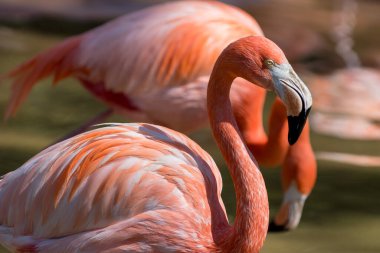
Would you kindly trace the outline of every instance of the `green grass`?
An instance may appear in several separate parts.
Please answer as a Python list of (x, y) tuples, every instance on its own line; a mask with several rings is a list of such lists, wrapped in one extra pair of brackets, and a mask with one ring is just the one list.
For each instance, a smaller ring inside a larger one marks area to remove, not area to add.
[[(290, 233), (269, 234), (262, 252), (267, 253), (274, 252), (311, 253), (315, 252), (332, 253), (353, 253), (380, 252), (380, 197), (380, 169), (348, 166), (326, 162), (319, 162), (318, 180), (315, 189), (306, 204), (302, 220), (298, 229)], [(0, 175), (16, 169), (36, 153), (95, 114), (105, 109), (103, 105), (90, 96), (75, 80), (68, 79), (53, 89), (49, 80), (44, 81), (34, 88), (26, 102), (16, 116), (7, 122), (0, 124)], [(59, 36), (50, 36), (22, 31), (4, 31), (0, 28), (0, 74), (5, 72), (39, 51), (60, 40)], [(313, 146), (316, 151), (337, 151), (379, 155), (379, 143), (369, 142), (348, 141), (319, 135), (312, 133), (312, 140)], [(190, 136), (213, 155), (222, 172), (224, 181), (223, 197), (230, 218), (233, 219), (235, 208), (233, 187), (223, 161), (211, 137), (209, 130), (202, 130)], [(271, 216), (275, 213), (281, 201), (280, 169), (263, 170), (269, 194), (271, 206)], [(9, 83), (0, 86), (0, 111), (4, 110), (9, 92)], [(125, 121), (125, 119), (116, 116), (110, 121)]]

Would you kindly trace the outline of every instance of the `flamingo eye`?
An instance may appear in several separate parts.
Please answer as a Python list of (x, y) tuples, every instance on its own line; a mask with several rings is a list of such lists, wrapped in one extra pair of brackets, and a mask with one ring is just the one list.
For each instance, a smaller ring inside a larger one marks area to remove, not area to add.
[(275, 64), (275, 62), (274, 61), (270, 59), (266, 59), (264, 62), (264, 63), (268, 69), (269, 68), (270, 68), (274, 66)]

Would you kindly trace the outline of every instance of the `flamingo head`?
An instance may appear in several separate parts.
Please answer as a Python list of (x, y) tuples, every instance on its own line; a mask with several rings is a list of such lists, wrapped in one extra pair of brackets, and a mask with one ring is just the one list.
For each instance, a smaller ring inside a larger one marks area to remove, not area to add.
[(310, 91), (302, 80), (297, 75), (287, 60), (282, 50), (272, 41), (262, 36), (252, 36), (240, 39), (233, 43), (227, 48), (230, 53), (230, 59), (227, 63), (229, 69), (232, 69), (233, 73), (237, 73), (243, 78), (268, 90), (273, 90), (276, 94), (284, 103), (287, 111), (289, 128), (288, 139), (289, 144), (292, 145), (297, 141), (303, 129), (312, 105), (312, 99)]

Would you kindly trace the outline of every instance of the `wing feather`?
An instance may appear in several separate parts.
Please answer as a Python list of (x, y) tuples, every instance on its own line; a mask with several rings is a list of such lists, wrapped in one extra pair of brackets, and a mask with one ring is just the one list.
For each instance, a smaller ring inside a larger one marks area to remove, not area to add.
[(184, 135), (165, 128), (147, 124), (117, 124), (82, 134), (50, 147), (34, 157), (17, 170), (6, 175), (0, 182), (0, 226), (12, 227), (15, 234), (35, 236), (39, 238), (53, 238), (100, 228), (122, 221), (126, 221), (144, 212), (164, 209), (191, 212), (195, 210), (201, 223), (210, 223), (210, 210), (209, 201), (217, 201), (225, 210), (220, 198), (221, 190), (221, 176), (210, 156), (197, 145)]
[(38, 81), (53, 74), (55, 82), (70, 75), (79, 78), (88, 89), (108, 102), (114, 105), (116, 97), (125, 101), (120, 105), (136, 109), (133, 103), (126, 103), (132, 97), (150, 92), (159, 91), (167, 87), (186, 84), (195, 81), (200, 77), (209, 75), (218, 56), (229, 43), (243, 37), (251, 35), (263, 35), (262, 31), (254, 19), (240, 9), (214, 1), (180, 1), (155, 6), (122, 16), (84, 34), (70, 38), (38, 55), (10, 72), (6, 77), (12, 79), (12, 95), (5, 114), (5, 118), (13, 115)]
[(96, 83), (103, 82), (108, 89), (117, 92), (132, 94), (156, 90), (168, 86), (185, 84), (195, 80), (200, 76), (209, 75), (218, 56), (229, 43), (239, 38), (251, 35), (263, 35), (255, 20), (246, 13), (234, 7), (216, 2), (188, 1), (176, 2), (178, 3), (163, 4), (121, 17), (87, 33), (81, 44), (77, 59), (81, 67), (92, 71), (85, 77)]

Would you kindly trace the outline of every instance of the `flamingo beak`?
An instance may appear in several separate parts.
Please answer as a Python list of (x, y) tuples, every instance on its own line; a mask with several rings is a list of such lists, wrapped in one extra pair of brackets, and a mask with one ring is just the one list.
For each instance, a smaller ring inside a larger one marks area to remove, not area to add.
[(288, 110), (288, 125), (289, 129), (288, 136), (288, 141), (290, 145), (295, 144), (301, 134), (306, 122), (311, 109), (312, 102), (312, 98), (310, 92), (302, 80), (298, 76), (295, 72), (290, 65), (283, 65), (283, 69), (282, 72), (278, 71), (277, 72), (278, 83), (281, 83), (279, 95), (282, 100), (284, 101), (287, 106)]
[(292, 201), (290, 202), (282, 205), (275, 219), (270, 222), (268, 230), (270, 232), (283, 232), (295, 229), (298, 225), (300, 221), (302, 214), (304, 203), (305, 202), (299, 201)]
[(304, 205), (308, 195), (300, 192), (297, 188), (295, 184), (292, 184), (285, 193), (284, 196), (283, 202), (274, 220), (270, 222), (268, 230), (270, 232), (279, 232), (291, 230), (295, 229), (298, 225), (300, 221), (302, 214)]
[[(306, 122), (311, 109), (311, 107), (309, 107), (305, 112), (305, 107), (303, 106), (301, 111), (301, 113), (297, 116), (288, 116), (288, 126), (289, 130), (288, 135), (288, 141), (290, 145), (292, 145), (296, 143), (298, 139), (301, 134)], [(306, 104), (303, 101), (303, 105)]]
[(269, 70), (271, 74), (273, 82), (274, 87), (273, 88), (276, 93), (284, 103), (287, 108), (289, 132), (288, 133), (288, 141), (290, 145), (295, 144), (301, 134), (306, 122), (308, 116), (311, 109), (312, 101), (311, 94), (307, 87), (304, 83), (298, 76), (293, 69), (289, 63), (278, 64), (270, 65)]

